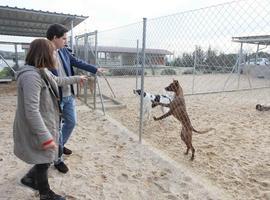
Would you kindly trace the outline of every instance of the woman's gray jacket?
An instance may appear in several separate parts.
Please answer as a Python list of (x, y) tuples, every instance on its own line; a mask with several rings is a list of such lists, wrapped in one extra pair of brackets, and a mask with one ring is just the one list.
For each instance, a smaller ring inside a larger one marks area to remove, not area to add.
[(58, 86), (69, 85), (80, 81), (80, 77), (76, 76), (61, 78), (55, 76), (47, 69), (39, 69), (32, 66), (26, 65), (20, 69), (17, 74), (17, 108), (13, 126), (14, 152), (17, 157), (29, 164), (34, 164), (51, 163), (58, 157), (58, 149), (53, 149), (45, 150), (42, 148), (42, 144), (47, 141), (53, 139), (56, 144), (58, 144), (59, 136), (60, 110), (59, 112), (58, 97), (59, 97)]

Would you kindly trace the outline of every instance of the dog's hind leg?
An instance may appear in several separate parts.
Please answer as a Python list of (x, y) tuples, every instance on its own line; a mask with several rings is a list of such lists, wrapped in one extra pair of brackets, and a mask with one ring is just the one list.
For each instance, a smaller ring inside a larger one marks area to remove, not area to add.
[(190, 148), (192, 152), (192, 154), (190, 159), (191, 161), (194, 160), (195, 154), (195, 150), (191, 142), (185, 141), (186, 143), (187, 149), (185, 153), (185, 155), (188, 155)]
[(144, 113), (145, 119), (146, 121), (150, 121), (151, 115), (151, 102), (147, 99), (145, 99), (144, 102), (143, 107), (144, 105)]
[(148, 120), (146, 121), (150, 121), (151, 116), (151, 112), (150, 109), (147, 109), (146, 115), (147, 115), (146, 119)]
[(191, 148), (192, 154), (191, 159), (189, 160), (194, 160), (195, 152), (195, 150), (192, 144), (192, 130), (182, 128), (184, 129), (182, 129), (183, 133), (183, 138), (185, 139), (184, 142), (186, 143), (187, 149), (186, 153), (187, 155), (189, 151)]
[(185, 143), (187, 148), (185, 153), (183, 154), (187, 155), (189, 152), (190, 148), (187, 142), (187, 139), (185, 135), (186, 135), (186, 132), (184, 128), (182, 128), (181, 133), (181, 138), (184, 143)]
[(191, 161), (194, 160), (195, 153), (195, 149), (192, 144), (192, 139), (191, 137), (188, 141), (188, 144), (191, 149), (192, 153), (192, 155), (190, 159)]
[(144, 108), (143, 112), (144, 122), (145, 124), (148, 120), (149, 122), (150, 116), (150, 114), (148, 110)]
[(191, 145), (192, 155), (190, 160), (192, 160), (190, 161), (194, 160), (195, 154), (195, 150), (193, 146), (192, 147), (192, 143)]

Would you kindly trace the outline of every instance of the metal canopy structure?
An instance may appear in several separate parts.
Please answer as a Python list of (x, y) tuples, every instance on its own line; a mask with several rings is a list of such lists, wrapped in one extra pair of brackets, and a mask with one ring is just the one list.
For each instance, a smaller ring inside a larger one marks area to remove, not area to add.
[[(87, 16), (82, 16), (67, 14), (52, 12), (37, 10), (22, 8), (13, 7), (5, 6), (0, 6), (0, 35), (16, 36), (37, 37), (46, 37), (46, 31), (50, 25), (56, 23), (64, 25), (67, 29), (71, 31), (70, 47), (73, 48), (73, 28), (79, 24), (83, 21), (89, 17)], [(0, 41), (0, 44), (9, 45), (14, 45), (15, 51), (15, 66), (19, 66), (18, 63), (18, 58), (17, 45), (27, 45), (27, 43), (18, 42)], [(9, 66), (4, 57), (0, 54), (0, 59), (4, 61), (11, 70), (15, 73), (14, 69), (10, 66)], [(12, 80), (10, 79), (4, 79), (5, 82)]]
[[(124, 47), (107, 46), (98, 46), (97, 49), (98, 52), (102, 52), (117, 53), (137, 53), (137, 49), (136, 48)], [(173, 53), (167, 50), (163, 49), (145, 49), (145, 53), (149, 54), (153, 54), (168, 55), (173, 55)], [(141, 51), (141, 49), (138, 50)]]
[[(240, 65), (245, 63), (246, 62), (243, 55), (243, 44), (252, 44), (257, 45), (257, 48), (255, 58), (255, 62), (253, 63), (257, 63), (258, 58), (258, 54), (260, 50), (260, 45), (264, 45), (267, 46), (263, 48), (266, 48), (269, 44), (270, 46), (270, 35), (259, 35), (257, 36), (250, 36), (236, 37), (232, 37), (232, 41), (240, 43), (240, 49), (238, 55), (238, 57), (236, 63), (233, 68), (231, 72), (231, 74), (235, 72), (239, 73), (238, 74), (238, 87), (239, 89), (240, 71), (241, 73)], [(251, 82), (250, 80), (249, 73), (247, 77), (248, 79), (250, 88), (252, 88)], [(230, 77), (231, 76), (229, 76), (224, 85), (224, 89), (226, 85)]]
[(89, 17), (87, 16), (82, 16), (67, 14), (37, 10), (21, 8), (5, 6), (0, 6), (0, 35), (22, 36), (35, 37), (45, 37), (47, 29), (51, 24), (58, 23), (64, 25), (68, 30), (72, 30), (76, 26)]
[(270, 35), (263, 35), (259, 36), (253, 36), (237, 37), (232, 37), (232, 41), (234, 42), (245, 43), (253, 44), (264, 45), (269, 45), (270, 43)]

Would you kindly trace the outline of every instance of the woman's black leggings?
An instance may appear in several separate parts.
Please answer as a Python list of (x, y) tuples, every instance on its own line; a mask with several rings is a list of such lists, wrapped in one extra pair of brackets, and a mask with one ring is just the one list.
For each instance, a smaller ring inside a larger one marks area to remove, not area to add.
[(44, 164), (37, 164), (33, 167), (35, 172), (35, 178), (37, 183), (38, 189), (40, 194), (47, 194), (49, 192), (50, 188), (48, 181), (48, 169), (50, 165), (51, 164), (46, 163)]

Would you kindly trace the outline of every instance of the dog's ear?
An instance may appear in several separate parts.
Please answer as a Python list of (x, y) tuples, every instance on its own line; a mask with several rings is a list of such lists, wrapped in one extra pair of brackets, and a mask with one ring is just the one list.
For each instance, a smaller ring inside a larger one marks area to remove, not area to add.
[(141, 95), (141, 90), (139, 89), (137, 89), (136, 92), (138, 95)]

